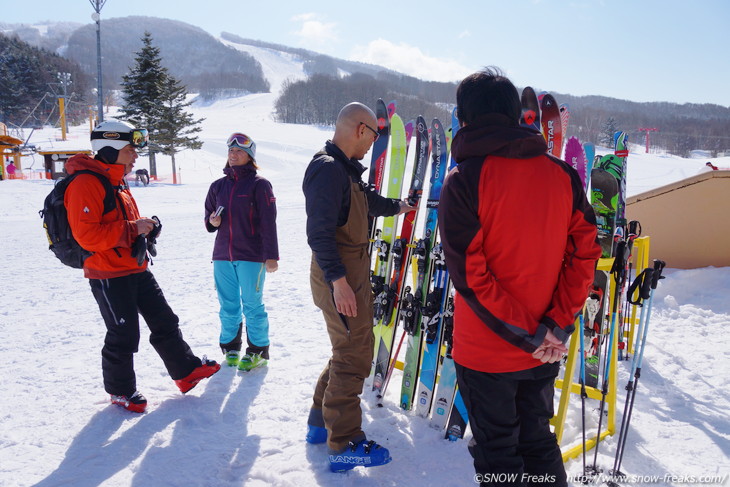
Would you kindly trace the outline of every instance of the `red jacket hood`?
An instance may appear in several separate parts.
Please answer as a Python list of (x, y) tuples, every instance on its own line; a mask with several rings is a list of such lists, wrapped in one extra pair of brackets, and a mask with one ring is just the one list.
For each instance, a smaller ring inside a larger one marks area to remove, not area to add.
[(65, 164), (65, 169), (68, 174), (71, 175), (78, 171), (85, 170), (90, 170), (104, 175), (109, 178), (113, 185), (120, 185), (123, 181), (125, 174), (125, 166), (121, 164), (107, 164), (82, 153), (70, 157)]

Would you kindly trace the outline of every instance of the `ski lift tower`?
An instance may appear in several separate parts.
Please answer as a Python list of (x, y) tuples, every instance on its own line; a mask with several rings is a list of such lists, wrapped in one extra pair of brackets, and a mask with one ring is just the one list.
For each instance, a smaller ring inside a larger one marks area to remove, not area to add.
[(645, 143), (646, 147), (645, 152), (649, 154), (650, 138), (650, 132), (654, 132), (660, 130), (657, 128), (638, 128), (639, 131), (645, 132)]
[(98, 109), (97, 118), (97, 123), (103, 122), (103, 105), (102, 82), (101, 48), (100, 19), (100, 12), (107, 0), (89, 0), (95, 11), (91, 17), (96, 22), (97, 44), (97, 111)]

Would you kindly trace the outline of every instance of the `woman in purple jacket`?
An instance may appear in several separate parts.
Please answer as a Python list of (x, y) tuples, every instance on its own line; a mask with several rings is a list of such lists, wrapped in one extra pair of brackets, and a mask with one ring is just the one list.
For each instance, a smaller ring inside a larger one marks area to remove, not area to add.
[[(258, 167), (255, 160), (256, 146), (252, 139), (241, 133), (234, 133), (227, 140), (228, 156), (224, 177), (212, 183), (205, 201), (205, 225), (209, 232), (217, 232), (213, 252), (214, 278), (220, 304), (220, 317), (221, 323), (220, 344), (228, 365), (247, 371), (266, 364), (269, 358), (269, 323), (263, 300), (263, 289), (266, 272), (275, 272), (278, 267), (278, 249), (275, 199), (270, 182), (257, 174)], [(241, 358), (243, 319), (245, 316), (247, 344), (246, 352)]]

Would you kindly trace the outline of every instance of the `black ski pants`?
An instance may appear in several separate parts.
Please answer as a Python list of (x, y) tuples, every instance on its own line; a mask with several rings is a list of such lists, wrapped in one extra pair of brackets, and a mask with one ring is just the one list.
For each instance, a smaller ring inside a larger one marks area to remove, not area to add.
[(140, 338), (139, 313), (145, 319), (150, 331), (150, 342), (162, 359), (167, 370), (173, 380), (184, 378), (201, 365), (200, 359), (195, 356), (184, 339), (178, 325), (179, 320), (168, 304), (153, 275), (148, 269), (143, 272), (110, 279), (90, 279), (90, 287), (99, 307), (107, 329), (102, 352), (102, 367), (105, 390), (112, 395), (132, 395), (136, 389), (136, 379), (133, 363), (133, 354), (137, 352)]
[(484, 486), (567, 486), (567, 479), (556, 437), (550, 429), (549, 421), (554, 415), (553, 403), (554, 383), (559, 371), (559, 363), (542, 365), (528, 370), (505, 373), (488, 373), (472, 370), (457, 364), (457, 378), (459, 387), (467, 409), (474, 442), (468, 447), (474, 459), (477, 480)]

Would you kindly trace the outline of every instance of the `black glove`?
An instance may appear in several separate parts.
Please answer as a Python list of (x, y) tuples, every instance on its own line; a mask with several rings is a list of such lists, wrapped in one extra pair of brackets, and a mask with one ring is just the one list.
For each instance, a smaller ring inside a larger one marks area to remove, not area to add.
[(156, 244), (156, 239), (159, 235), (161, 231), (162, 226), (160, 221), (157, 216), (152, 216), (152, 219), (156, 221), (155, 227), (151, 230), (147, 236), (147, 249), (152, 257), (157, 257)]
[(138, 266), (142, 266), (147, 258), (147, 240), (146, 235), (142, 234), (137, 236), (137, 237), (132, 245), (131, 253), (132, 257), (136, 257)]

